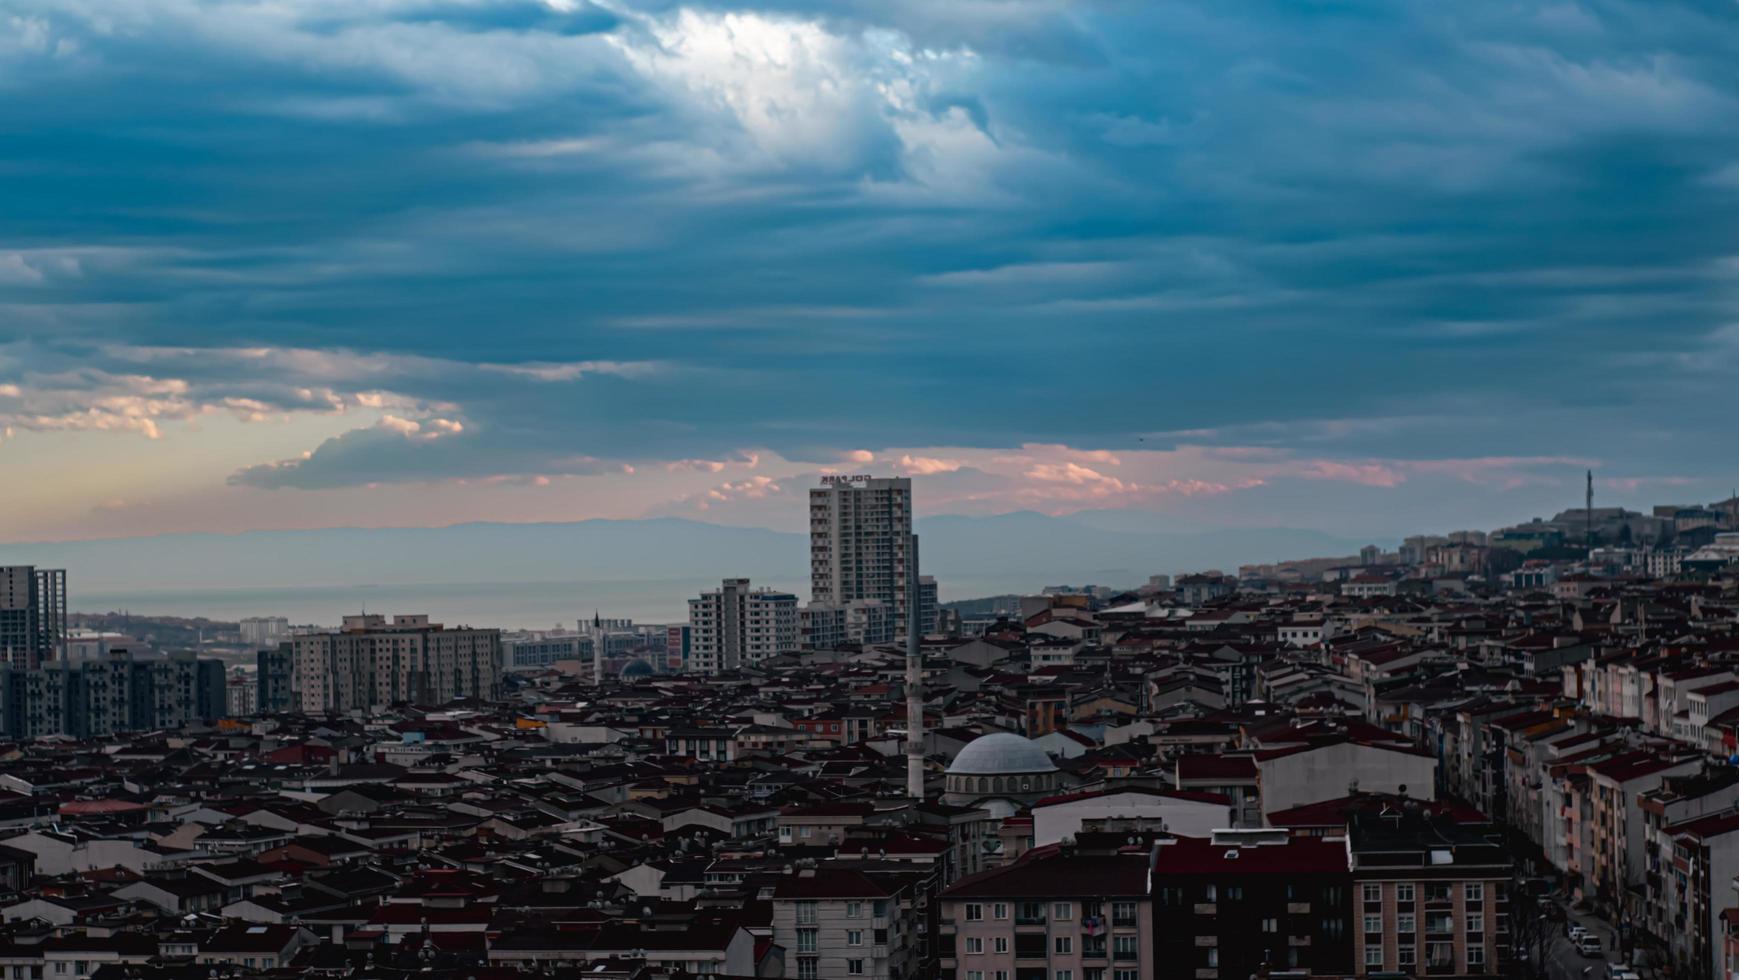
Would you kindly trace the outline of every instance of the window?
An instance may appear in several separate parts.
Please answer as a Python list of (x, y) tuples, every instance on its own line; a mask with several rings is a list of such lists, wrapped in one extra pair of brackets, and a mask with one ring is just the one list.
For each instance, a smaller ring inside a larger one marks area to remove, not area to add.
[(797, 934), (797, 952), (802, 953), (813, 953), (817, 951), (817, 929), (798, 929)]
[(1363, 901), (1368, 902), (1381, 902), (1381, 886), (1377, 884), (1365, 884), (1362, 889), (1363, 893)]
[(798, 901), (795, 910), (797, 925), (810, 925), (816, 923), (816, 903), (812, 901)]
[(1483, 945), (1469, 945), (1467, 948), (1467, 962), (1469, 967), (1483, 966), (1485, 961), (1485, 951)]
[(859, 976), (864, 974), (864, 959), (847, 959), (847, 971), (848, 975)]
[(1068, 902), (1053, 903), (1052, 912), (1052, 918), (1056, 921), (1069, 921), (1073, 919), (1073, 904)]
[(1009, 907), (1007, 903), (995, 903), (993, 906), (993, 918), (1000, 920), (1006, 920), (1009, 916)]
[(984, 980), (984, 975), (983, 971), (967, 971), (965, 975), (967, 980)]
[(1470, 934), (1481, 934), (1484, 930), (1484, 914), (1472, 914), (1466, 917), (1466, 932)]
[(1454, 929), (1453, 917), (1450, 913), (1442, 912), (1427, 913), (1425, 927), (1427, 933), (1440, 934), (1452, 933)]
[(1119, 969), (1114, 971), (1113, 976), (1114, 980), (1139, 980), (1139, 970), (1131, 970)]
[(994, 952), (998, 954), (1007, 954), (1009, 951), (1009, 941), (1007, 937), (998, 936), (994, 938), (993, 943)]
[(965, 943), (965, 951), (967, 955), (979, 955), (984, 952), (983, 939), (978, 937), (967, 937)]
[(1365, 915), (1363, 918), (1363, 926), (1364, 932), (1368, 935), (1379, 935), (1383, 932), (1382, 925), (1382, 917), (1379, 915)]
[(965, 905), (965, 922), (980, 921), (983, 919), (983, 909), (982, 905), (975, 903), (969, 903)]
[(1446, 902), (1452, 899), (1451, 886), (1447, 883), (1428, 883), (1426, 887), (1426, 893), (1425, 897), (1427, 902)]
[(1136, 902), (1113, 902), (1113, 925), (1120, 927), (1133, 926), (1137, 925), (1136, 916)]
[(1364, 958), (1364, 962), (1367, 967), (1380, 967), (1383, 963), (1383, 950), (1381, 945), (1371, 944), (1365, 946)]
[(1204, 896), (1205, 902), (1212, 903), (1217, 901), (1217, 885), (1210, 883), (1205, 886)]
[(1117, 960), (1133, 960), (1138, 958), (1138, 939), (1134, 936), (1116, 936), (1113, 942), (1113, 958)]
[(862, 915), (862, 902), (853, 901), (846, 903), (846, 918), (860, 918)]
[(1416, 932), (1416, 916), (1411, 913), (1403, 913), (1397, 915), (1396, 922), (1397, 927), (1396, 931), (1401, 934), (1411, 934)]
[(1207, 966), (1210, 968), (1217, 968), (1219, 964), (1218, 950), (1217, 947), (1209, 947), (1207, 950)]
[(1243, 890), (1241, 886), (1228, 886), (1225, 890), (1225, 899), (1229, 902), (1240, 901), (1243, 897)]
[(1073, 980), (1073, 971), (1065, 969), (1063, 970), (1058, 970), (1054, 972), (1054, 980)]
[(1414, 883), (1398, 883), (1396, 886), (1396, 899), (1397, 903), (1408, 904), (1415, 902), (1415, 888)]
[(1469, 882), (1464, 885), (1464, 896), (1467, 901), (1472, 902), (1483, 901), (1484, 895), (1484, 882)]
[(813, 957), (799, 957), (797, 963), (797, 975), (800, 980), (818, 980), (818, 960)]
[(1105, 980), (1105, 970), (1102, 968), (1088, 968), (1083, 971), (1083, 980)]
[(1045, 903), (1028, 901), (1018, 903), (1016, 911), (1016, 923), (1043, 923), (1045, 919)]
[(1270, 917), (1262, 919), (1261, 930), (1265, 933), (1278, 933), (1278, 918)]
[(1413, 944), (1409, 943), (1398, 946), (1398, 959), (1397, 964), (1399, 968), (1404, 968), (1416, 965), (1416, 948)]
[(1067, 936), (1060, 936), (1055, 938), (1054, 943), (1054, 953), (1057, 955), (1072, 955), (1073, 951), (1072, 938)]
[(847, 939), (847, 945), (854, 947), (863, 946), (863, 934), (861, 930), (849, 930), (846, 935)]

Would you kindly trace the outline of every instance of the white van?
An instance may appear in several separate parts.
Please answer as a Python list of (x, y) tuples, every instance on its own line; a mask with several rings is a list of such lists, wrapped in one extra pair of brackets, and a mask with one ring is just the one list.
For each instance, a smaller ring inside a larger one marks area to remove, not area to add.
[(1576, 941), (1576, 947), (1581, 954), (1586, 957), (1600, 957), (1602, 953), (1601, 941), (1595, 933), (1585, 931)]

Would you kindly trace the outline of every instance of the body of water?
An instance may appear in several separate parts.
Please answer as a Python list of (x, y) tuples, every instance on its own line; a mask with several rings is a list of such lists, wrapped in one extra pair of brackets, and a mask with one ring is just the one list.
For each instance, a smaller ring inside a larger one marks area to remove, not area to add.
[[(647, 581), (405, 584), (229, 589), (74, 591), (69, 602), (75, 612), (100, 613), (123, 610), (137, 615), (200, 617), (229, 622), (252, 616), (285, 616), (294, 624), (336, 625), (344, 615), (365, 611), (382, 614), (425, 613), (438, 623), (509, 629), (548, 629), (558, 625), (569, 628), (596, 611), (608, 618), (629, 618), (642, 623), (674, 623), (687, 621), (687, 599), (719, 586), (718, 578)], [(946, 601), (1013, 592), (1037, 591), (1045, 582), (1010, 576), (940, 581), (941, 598)], [(756, 581), (752, 584), (791, 591), (807, 601), (807, 584)]]

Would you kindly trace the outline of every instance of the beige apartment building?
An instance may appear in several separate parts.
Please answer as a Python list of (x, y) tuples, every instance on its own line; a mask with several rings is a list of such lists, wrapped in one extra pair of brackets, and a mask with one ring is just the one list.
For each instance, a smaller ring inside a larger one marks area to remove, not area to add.
[(923, 925), (922, 880), (931, 873), (916, 869), (894, 873), (871, 873), (853, 868), (831, 868), (824, 866), (796, 869), (780, 878), (772, 891), (774, 943), (784, 948), (786, 960), (785, 976), (805, 980), (910, 980), (919, 974), (926, 947)]
[(1059, 851), (963, 878), (944, 891), (941, 899), (939, 949), (942, 980), (1147, 980), (1156, 970), (1152, 901), (1148, 893), (1149, 859), (1148, 853), (1069, 854)]
[(289, 652), (292, 686), (290, 701), (301, 712), (314, 714), (373, 709), (402, 701), (433, 706), (462, 697), (489, 699), (499, 695), (502, 645), (499, 630), (461, 628), (449, 629), (423, 615), (397, 615), (389, 623), (383, 615), (347, 615), (339, 631), (295, 636), (280, 648)]

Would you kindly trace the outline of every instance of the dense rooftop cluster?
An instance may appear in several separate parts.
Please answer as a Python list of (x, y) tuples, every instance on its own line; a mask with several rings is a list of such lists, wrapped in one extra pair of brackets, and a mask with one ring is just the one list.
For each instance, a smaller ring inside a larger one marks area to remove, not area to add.
[(1528, 559), (1505, 577), (1488, 566), (1496, 546), (1468, 538), (1410, 542), (1400, 554), (1160, 579), (1129, 593), (1060, 590), (1003, 603), (1000, 612), (942, 615), (921, 642), (922, 798), (907, 788), (907, 650), (892, 643), (830, 646), (711, 665), (709, 674), (663, 672), (674, 660), (600, 673), (574, 655), (529, 665), (506, 662), (493, 630), (446, 630), (422, 617), (360, 618), (339, 633), (298, 635), (261, 655), (255, 695), (156, 730), (18, 740), (0, 753), (0, 969), (16, 980), (239, 976), (672, 976), (999, 980), (1241, 979), (1254, 974), (1489, 976), (1507, 972), (1538, 930), (1516, 876), (1544, 872), (1625, 927), (1623, 954), (1707, 977), (1728, 966), (1739, 852), (1739, 616), (1734, 565), (1657, 577), (1608, 551)]

